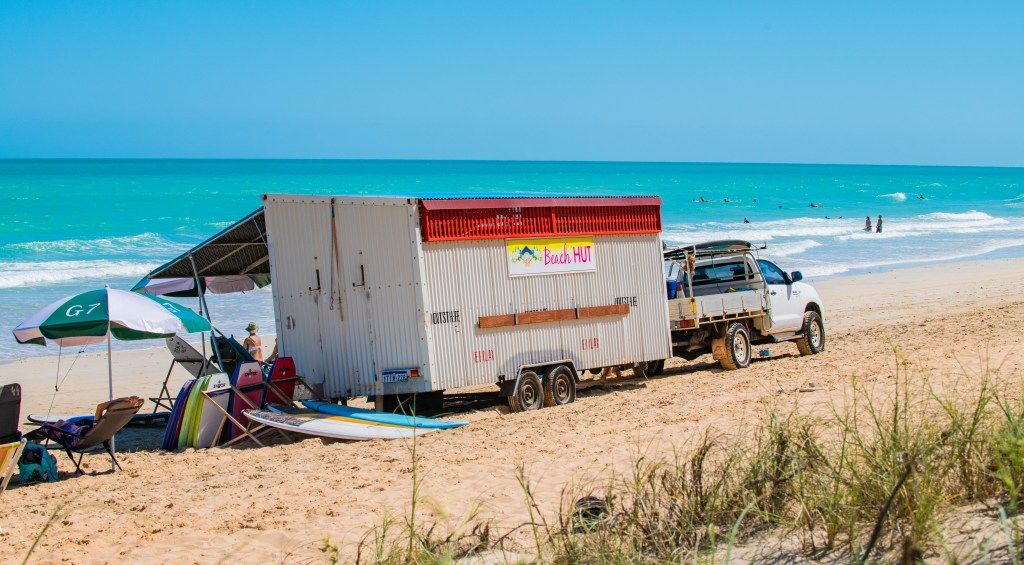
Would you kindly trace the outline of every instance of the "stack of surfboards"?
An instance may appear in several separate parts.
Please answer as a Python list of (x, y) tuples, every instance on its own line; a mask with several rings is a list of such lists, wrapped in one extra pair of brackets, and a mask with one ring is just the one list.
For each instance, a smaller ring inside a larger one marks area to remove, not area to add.
[(303, 401), (304, 409), (273, 405), (264, 410), (245, 410), (245, 415), (251, 420), (283, 430), (323, 437), (352, 440), (389, 439), (411, 438), (418, 435), (468, 425), (466, 421), (453, 421), (380, 412), (317, 401)]
[(228, 376), (222, 373), (190, 379), (184, 383), (173, 405), (163, 439), (162, 447), (167, 450), (183, 449), (188, 447), (207, 448), (214, 444), (223, 419), (223, 411), (216, 409), (215, 403), (226, 410), (228, 404), (230, 388)]
[(172, 407), (162, 445), (163, 449), (174, 450), (190, 447), (207, 448), (222, 442), (226, 442), (242, 434), (244, 430), (225, 417), (225, 411), (243, 427), (250, 425), (243, 411), (251, 407), (264, 407), (268, 402), (291, 403), (295, 388), (295, 366), (291, 357), (278, 357), (269, 369), (269, 375), (265, 376), (259, 362), (239, 363), (230, 377), (222, 373), (190, 379), (184, 383)]

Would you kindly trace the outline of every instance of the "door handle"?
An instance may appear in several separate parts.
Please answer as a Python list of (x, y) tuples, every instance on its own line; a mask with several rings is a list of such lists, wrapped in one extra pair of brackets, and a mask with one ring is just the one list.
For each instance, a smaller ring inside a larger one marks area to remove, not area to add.
[(771, 291), (770, 294), (774, 296), (775, 295), (778, 293), (775, 291)]

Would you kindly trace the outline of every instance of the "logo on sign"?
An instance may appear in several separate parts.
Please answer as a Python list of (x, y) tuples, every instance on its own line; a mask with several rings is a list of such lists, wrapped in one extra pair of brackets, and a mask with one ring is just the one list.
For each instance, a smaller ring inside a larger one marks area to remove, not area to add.
[(525, 276), (580, 272), (593, 272), (596, 268), (594, 237), (568, 237), (566, 238), (551, 238), (510, 240), (506, 242), (509, 271), (510, 276)]

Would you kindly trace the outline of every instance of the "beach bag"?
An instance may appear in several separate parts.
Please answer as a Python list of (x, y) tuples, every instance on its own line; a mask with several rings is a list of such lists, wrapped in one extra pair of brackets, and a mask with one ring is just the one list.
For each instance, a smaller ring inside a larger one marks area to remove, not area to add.
[(58, 474), (55, 459), (42, 444), (27, 441), (18, 464), (19, 473), (18, 478), (19, 484), (25, 485), (37, 482), (53, 482), (57, 480)]

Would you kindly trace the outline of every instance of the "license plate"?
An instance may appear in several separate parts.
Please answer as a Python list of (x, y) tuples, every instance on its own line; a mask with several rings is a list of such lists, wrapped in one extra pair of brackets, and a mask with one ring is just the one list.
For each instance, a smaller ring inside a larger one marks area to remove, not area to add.
[(382, 375), (382, 383), (389, 383), (404, 382), (409, 380), (409, 371), (396, 371), (394, 372), (384, 372)]

